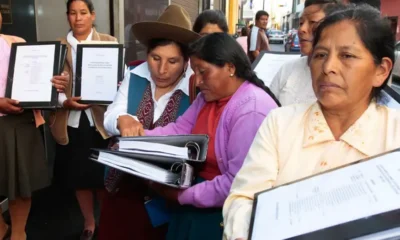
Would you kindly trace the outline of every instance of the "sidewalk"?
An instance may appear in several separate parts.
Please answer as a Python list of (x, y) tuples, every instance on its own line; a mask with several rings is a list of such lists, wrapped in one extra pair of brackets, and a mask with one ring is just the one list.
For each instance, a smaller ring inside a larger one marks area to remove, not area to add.
[[(32, 199), (32, 206), (26, 229), (28, 237), (28, 240), (78, 240), (83, 227), (83, 221), (77, 201), (73, 192), (62, 191), (54, 187), (50, 187), (37, 192), (36, 192)], [(4, 215), (7, 222), (9, 222), (9, 217), (7, 212)], [(99, 210), (96, 208), (96, 215), (99, 216)]]

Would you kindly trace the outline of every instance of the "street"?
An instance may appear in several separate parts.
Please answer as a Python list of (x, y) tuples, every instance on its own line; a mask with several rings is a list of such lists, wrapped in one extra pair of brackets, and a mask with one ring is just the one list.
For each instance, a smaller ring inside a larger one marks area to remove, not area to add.
[(274, 43), (270, 43), (271, 48), (271, 52), (272, 51), (284, 52), (284, 44)]

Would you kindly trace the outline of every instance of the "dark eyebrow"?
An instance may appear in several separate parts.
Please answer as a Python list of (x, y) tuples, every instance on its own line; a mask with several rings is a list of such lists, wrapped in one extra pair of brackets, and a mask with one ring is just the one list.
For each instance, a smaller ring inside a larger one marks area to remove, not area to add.
[[(344, 46), (339, 46), (339, 50), (342, 51), (357, 51), (357, 52), (361, 51), (359, 47), (352, 45), (342, 45)], [(322, 50), (329, 51), (329, 49), (327, 47), (319, 45), (318, 45), (313, 49), (316, 50)]]

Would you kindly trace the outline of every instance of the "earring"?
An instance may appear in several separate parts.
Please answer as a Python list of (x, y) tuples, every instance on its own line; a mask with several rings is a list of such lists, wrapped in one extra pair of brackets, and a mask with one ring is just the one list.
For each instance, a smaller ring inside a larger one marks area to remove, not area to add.
[(230, 77), (233, 77), (235, 75), (232, 73), (231, 72)]

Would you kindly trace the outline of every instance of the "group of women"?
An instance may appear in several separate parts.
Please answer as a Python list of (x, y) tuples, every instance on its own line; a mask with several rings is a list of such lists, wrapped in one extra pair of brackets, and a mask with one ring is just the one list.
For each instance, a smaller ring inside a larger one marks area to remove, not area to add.
[[(302, 53), (306, 56), (285, 65), (275, 77), (270, 89), (255, 75), (245, 52), (238, 42), (227, 34), (228, 29), (223, 12), (208, 10), (199, 15), (192, 28), (189, 15), (181, 6), (169, 5), (156, 22), (140, 22), (132, 26), (133, 35), (147, 47), (147, 60), (130, 64), (113, 103), (107, 107), (79, 104), (79, 97), (73, 97), (76, 52), (77, 44), (84, 40), (117, 41), (114, 37), (96, 32), (93, 23), (95, 19), (94, 6), (90, 0), (68, 0), (67, 15), (71, 30), (61, 42), (68, 44), (68, 57), (63, 74), (50, 80), (59, 91), (59, 108), (52, 116), (49, 123), (57, 145), (56, 152), (55, 183), (75, 191), (85, 221), (80, 239), (91, 240), (97, 232), (99, 240), (118, 239), (232, 239), (247, 239), (254, 193), (367, 157), (400, 147), (399, 135), (400, 113), (381, 105), (381, 91), (389, 79), (394, 60), (394, 37), (389, 25), (375, 9), (366, 5), (344, 6), (334, 0), (306, 0), (300, 23), (299, 34)], [(50, 182), (40, 132), (37, 127), (44, 122), (40, 112), (20, 109), (17, 100), (4, 98), (10, 43), (24, 40), (0, 34), (0, 195), (8, 196), (10, 203), (11, 227), (0, 216), (0, 238), (16, 240), (26, 239), (25, 226), (29, 212), (31, 193), (47, 186)], [(87, 159), (91, 148), (107, 148), (111, 136), (137, 136), (176, 135), (181, 134), (208, 134), (209, 140), (206, 164), (197, 172), (194, 186), (184, 190), (173, 189), (110, 169), (105, 172), (103, 167)], [(101, 203), (100, 224), (96, 226), (93, 209), (95, 195)]]

